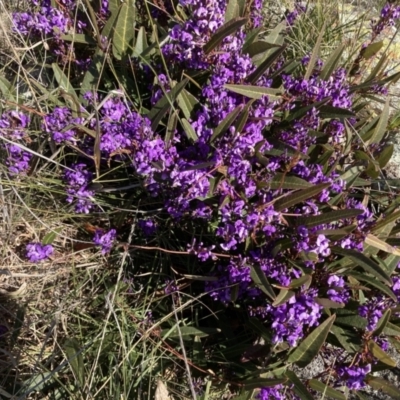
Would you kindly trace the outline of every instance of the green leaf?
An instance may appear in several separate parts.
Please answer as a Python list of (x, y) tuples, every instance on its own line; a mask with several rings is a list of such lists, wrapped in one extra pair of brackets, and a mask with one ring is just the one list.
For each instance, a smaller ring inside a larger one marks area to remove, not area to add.
[(319, 34), (312, 53), (310, 59), (308, 63), (307, 69), (305, 74), (304, 79), (307, 80), (310, 78), (313, 71), (316, 63), (319, 57), (321, 44), (323, 38), (324, 32), (325, 34), (326, 20), (323, 25)]
[(210, 139), (211, 144), (212, 143), (229, 129), (233, 124), (239, 114), (243, 109), (243, 105), (242, 104), (238, 106), (226, 116), (214, 130), (214, 131)]
[(177, 102), (179, 107), (182, 111), (186, 119), (190, 119), (192, 111), (199, 102), (192, 94), (185, 89), (183, 89), (181, 93), (177, 96)]
[(343, 249), (336, 246), (331, 248), (333, 252), (337, 254), (342, 255), (361, 267), (367, 272), (371, 273), (371, 274), (384, 283), (390, 286), (394, 285), (389, 275), (380, 266), (365, 255), (354, 250), (348, 249)]
[(374, 336), (378, 336), (383, 332), (390, 320), (391, 316), (391, 309), (387, 309), (378, 322), (377, 325), (372, 334)]
[(298, 120), (307, 114), (311, 109), (316, 108), (314, 109), (319, 109), (331, 99), (329, 97), (304, 107), (302, 106), (294, 108), (296, 109), (291, 110), (291, 112), (288, 116), (284, 121), (284, 125), (289, 125), (289, 123), (295, 120)]
[(379, 231), (386, 226), (394, 222), (398, 219), (400, 219), (400, 210), (389, 215), (385, 216), (385, 218), (378, 222), (376, 224), (372, 229), (372, 232), (377, 232)]
[(368, 142), (367, 144), (369, 144), (380, 143), (382, 139), (387, 131), (388, 121), (389, 123), (390, 105), (390, 101), (391, 97), (389, 96), (388, 96), (381, 114), (377, 125), (371, 138)]
[(331, 334), (335, 336), (340, 345), (345, 350), (350, 354), (358, 352), (361, 346), (361, 341), (359, 335), (352, 330), (346, 330), (345, 328), (333, 325), (331, 329)]
[(324, 322), (311, 332), (289, 356), (287, 361), (290, 363), (296, 363), (300, 367), (306, 367), (314, 358), (318, 354), (320, 349), (325, 342), (327, 336), (335, 320), (336, 315), (332, 315), (331, 317), (327, 318)]
[(270, 100), (275, 100), (279, 99), (279, 95), (282, 91), (279, 89), (275, 89), (256, 86), (247, 85), (243, 85), (225, 84), (224, 88), (231, 91), (242, 95), (252, 99), (261, 99), (263, 96), (268, 95)]
[(277, 385), (286, 383), (288, 379), (286, 377), (284, 378), (269, 378), (271, 379), (264, 378), (260, 378), (250, 379), (246, 381), (242, 382), (242, 384), (245, 389), (245, 390), (262, 388), (263, 387), (272, 387)]
[(323, 393), (323, 397), (326, 397), (330, 399), (342, 400), (346, 400), (347, 398), (344, 394), (319, 381), (315, 379), (312, 379), (308, 381), (310, 388), (322, 393)]
[(151, 126), (153, 131), (155, 131), (159, 123), (165, 114), (172, 105), (176, 98), (188, 83), (188, 79), (186, 78), (177, 84), (167, 93), (159, 100), (157, 102), (150, 111), (147, 117), (151, 120), (152, 124)]
[(331, 300), (327, 298), (315, 298), (314, 301), (318, 304), (325, 308), (334, 308), (334, 309), (338, 308), (342, 308), (346, 305), (343, 303), (339, 303)]
[(400, 400), (400, 394), (398, 386), (396, 386), (390, 383), (386, 380), (382, 378), (378, 377), (374, 377), (369, 375), (366, 380), (369, 386), (376, 390), (379, 390), (383, 392), (391, 397), (396, 400)]
[(147, 48), (148, 46), (146, 33), (145, 28), (141, 26), (138, 32), (137, 39), (136, 37), (135, 47), (133, 52), (133, 56), (139, 57)]
[(245, 53), (246, 53), (248, 47), (256, 40), (262, 29), (262, 27), (260, 27), (252, 30), (246, 34), (246, 38), (244, 43), (243, 45), (242, 52)]
[(267, 51), (268, 55), (260, 64), (246, 79), (246, 81), (253, 84), (257, 82), (260, 77), (264, 74), (267, 69), (273, 65), (273, 64), (280, 56), (285, 50), (287, 45), (283, 45), (276, 50), (277, 49), (272, 49)]
[(122, 4), (120, 8), (118, 16), (114, 29), (112, 44), (112, 49), (114, 57), (119, 60), (132, 54), (134, 42), (135, 29), (136, 9), (135, 4), (133, 0), (125, 0)]
[(340, 118), (342, 119), (355, 117), (355, 115), (352, 111), (345, 109), (326, 105), (319, 108), (319, 116), (322, 118)]
[(400, 256), (398, 256), (391, 254), (383, 260), (382, 261), (383, 265), (384, 263), (385, 268), (389, 275), (392, 275), (393, 273), (400, 261)]
[(389, 322), (386, 326), (383, 331), (384, 333), (385, 334), (389, 336), (400, 336), (400, 327), (394, 324)]
[(342, 219), (353, 218), (363, 213), (363, 210), (357, 209), (349, 209), (347, 210), (336, 210), (324, 213), (320, 215), (311, 216), (307, 217), (294, 217), (290, 219), (296, 226), (303, 225), (310, 227), (318, 226), (318, 225), (330, 223), (334, 221), (337, 221)]
[(392, 144), (390, 144), (383, 149), (377, 158), (377, 160), (381, 169), (385, 168), (385, 167), (388, 163), (392, 157), (394, 150), (394, 145)]
[(273, 208), (277, 211), (280, 211), (289, 207), (295, 205), (304, 201), (319, 194), (323, 190), (327, 188), (332, 184), (329, 183), (318, 184), (313, 186), (306, 189), (295, 192), (290, 195), (276, 201)]
[(378, 42), (376, 42), (369, 45), (365, 48), (361, 50), (360, 54), (364, 59), (368, 59), (374, 56), (380, 51), (384, 44), (383, 40)]
[(230, 20), (220, 27), (212, 36), (208, 42), (204, 45), (203, 50), (205, 54), (208, 54), (222, 42), (224, 38), (234, 33), (244, 25), (247, 23), (247, 18), (235, 18)]
[(275, 308), (276, 307), (283, 304), (291, 299), (295, 294), (295, 292), (290, 290), (285, 289), (281, 289), (275, 300), (272, 304)]
[(194, 129), (190, 123), (184, 118), (182, 118), (181, 121), (182, 125), (189, 140), (196, 142), (198, 139), (198, 137)]
[(278, 44), (265, 42), (266, 41), (258, 41), (254, 42), (246, 48), (246, 52), (250, 57), (254, 57), (256, 55), (264, 53), (264, 52), (273, 48), (282, 47)]
[(54, 230), (45, 235), (42, 241), (43, 246), (44, 245), (48, 245), (54, 242), (54, 241), (59, 233), (62, 229), (63, 228), (57, 228), (59, 229), (54, 229)]
[(286, 375), (291, 382), (292, 382), (294, 386), (292, 390), (293, 390), (295, 394), (299, 396), (301, 400), (314, 400), (314, 397), (309, 392), (306, 387), (293, 371), (288, 371), (287, 370)]
[(62, 34), (61, 36), (61, 40), (70, 42), (79, 43), (90, 45), (96, 45), (97, 43), (95, 39), (94, 39), (90, 36), (86, 34), (82, 34), (77, 33), (73, 34)]
[(272, 189), (293, 189), (295, 190), (309, 188), (313, 187), (313, 185), (305, 180), (295, 176), (287, 175), (285, 177), (283, 173), (276, 173), (272, 180), (268, 182), (258, 182), (259, 187), (265, 187), (269, 186)]
[(275, 293), (266, 276), (264, 272), (259, 265), (255, 264), (250, 266), (250, 275), (253, 281), (257, 287), (258, 287), (267, 295), (268, 295), (273, 301), (276, 297)]
[(392, 290), (390, 288), (383, 284), (378, 280), (364, 273), (360, 273), (356, 271), (350, 270), (345, 272), (346, 274), (351, 276), (358, 280), (369, 283), (371, 285), (378, 289), (382, 292), (390, 297), (395, 301), (396, 297)]
[(336, 312), (337, 317), (336, 322), (336, 324), (341, 325), (352, 328), (357, 328), (363, 330), (366, 328), (367, 324), (367, 320), (364, 318), (358, 315), (358, 313), (359, 312), (346, 309), (337, 309)]
[(177, 126), (179, 110), (174, 110), (174, 111), (170, 113), (167, 125), (166, 135), (164, 140), (167, 145), (169, 145), (170, 144), (172, 140)]
[(80, 386), (83, 386), (84, 382), (84, 362), (82, 354), (82, 349), (80, 344), (76, 338), (70, 338), (66, 340), (64, 346), (64, 350), (73, 373), (76, 380), (79, 382)]
[(62, 89), (66, 92), (74, 99), (79, 103), (77, 96), (75, 92), (75, 91), (70, 83), (68, 78), (56, 63), (52, 63), (52, 67), (54, 74), (56, 80), (61, 89)]
[(228, 4), (226, 8), (225, 17), (225, 23), (233, 19), (240, 17), (240, 9), (239, 4), (237, 0), (229, 0)]
[(161, 334), (164, 339), (166, 335), (169, 338), (175, 337), (186, 336), (190, 336), (207, 337), (211, 335), (215, 335), (222, 332), (220, 328), (206, 327), (181, 326), (178, 330), (175, 326), (175, 328), (171, 330), (172, 329), (166, 329), (161, 331)]
[(307, 289), (309, 288), (312, 281), (312, 276), (308, 274), (304, 274), (299, 278), (294, 279), (290, 282), (289, 287), (290, 288), (298, 288), (304, 285), (305, 285)]
[(345, 44), (342, 44), (332, 52), (328, 59), (325, 63), (323, 68), (320, 74), (320, 79), (325, 80), (329, 79), (335, 69), (340, 61), (342, 55), (345, 48)]
[(86, 72), (83, 79), (81, 84), (80, 91), (81, 102), (85, 103), (82, 96), (88, 92), (91, 92), (98, 83), (102, 81), (103, 69), (104, 64), (105, 66), (106, 60), (106, 55), (102, 50), (98, 49), (92, 58), (89, 67)]
[(239, 115), (235, 124), (236, 132), (241, 133), (248, 119), (249, 115), (250, 108), (255, 100), (250, 100), (246, 105), (243, 110), (241, 114)]
[(390, 367), (396, 367), (396, 361), (389, 357), (385, 351), (376, 343), (372, 340), (368, 340), (368, 348), (371, 354), (380, 361)]

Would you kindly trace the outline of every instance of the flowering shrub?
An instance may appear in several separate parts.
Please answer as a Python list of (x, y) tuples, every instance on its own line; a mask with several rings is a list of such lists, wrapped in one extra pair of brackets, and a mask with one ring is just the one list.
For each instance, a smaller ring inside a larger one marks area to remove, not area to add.
[[(389, 159), (394, 147), (385, 144), (388, 120), (388, 103), (378, 118), (365, 117), (363, 97), (386, 93), (387, 86), (400, 76), (386, 74), (380, 62), (364, 82), (356, 82), (342, 58), (343, 46), (319, 60), (319, 43), (312, 54), (295, 61), (287, 56), (289, 28), (306, 10), (300, 5), (286, 14), (278, 27), (263, 27), (262, 1), (186, 0), (150, 4), (147, 15), (142, 3), (109, 1), (95, 6), (89, 24), (75, 2), (34, 2), (35, 12), (14, 14), (15, 30), (33, 41), (42, 36), (50, 42), (53, 73), (66, 104), (53, 106), (42, 118), (41, 128), (56, 149), (70, 149), (64, 159), (65, 200), (76, 214), (101, 214), (124, 208), (129, 226), (139, 213), (133, 244), (124, 245), (135, 259), (148, 250), (177, 255), (178, 268), (167, 269), (164, 292), (173, 299), (180, 288), (172, 278), (175, 273), (187, 278), (191, 296), (208, 293), (208, 307), (220, 313), (232, 313), (247, 321), (232, 332), (223, 330), (201, 346), (217, 356), (207, 359), (208, 369), (217, 368), (217, 357), (224, 357), (228, 368), (218, 372), (223, 382), (235, 373), (236, 393), (249, 387), (260, 389), (258, 398), (310, 398), (318, 390), (342, 399), (344, 386), (353, 391), (375, 383), (373, 373), (383, 361), (388, 369), (394, 364), (386, 352), (389, 341), (400, 335), (396, 303), (399, 299), (398, 265), (400, 252), (384, 240), (397, 238), (390, 233), (398, 216), (395, 202), (389, 195), (377, 212), (377, 196), (367, 194)], [(13, 143), (25, 141), (30, 115), (12, 110), (3, 112), (0, 123), (10, 173), (22, 179), (29, 169), (31, 153)], [(360, 70), (374, 54), (378, 34), (400, 16), (398, 8), (388, 3), (372, 26), (371, 41), (360, 48), (355, 61)], [(245, 349), (237, 346), (229, 355), (224, 341), (233, 344), (242, 333), (249, 348), (262, 336), (267, 356), (252, 356), (252, 367), (235, 369)], [(110, 253), (116, 240), (125, 241), (131, 229), (116, 223), (112, 230), (96, 229), (93, 241), (104, 255)], [(307, 366), (317, 354), (336, 362), (310, 381), (302, 383), (291, 370), (291, 365)], [(74, 60), (85, 65), (85, 73), (68, 78), (61, 69), (68, 54), (74, 52)], [(112, 68), (98, 69), (98, 62), (107, 56), (118, 61), (122, 78), (118, 81)], [(50, 252), (37, 245), (28, 245), (28, 259), (38, 261)], [(149, 20), (156, 21), (163, 38), (151, 33)], [(75, 52), (74, 39), (86, 49)], [(192, 260), (190, 267), (180, 259), (183, 255)], [(137, 23), (136, 32), (123, 27)], [(199, 276), (204, 285), (189, 280)], [(107, 199), (104, 193), (121, 192)], [(114, 182), (126, 182), (118, 187), (109, 185)]]

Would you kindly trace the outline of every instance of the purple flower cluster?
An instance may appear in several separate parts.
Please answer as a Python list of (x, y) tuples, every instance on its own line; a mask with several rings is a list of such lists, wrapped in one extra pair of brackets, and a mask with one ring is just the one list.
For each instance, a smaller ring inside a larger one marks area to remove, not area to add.
[(30, 262), (35, 263), (42, 261), (46, 259), (51, 256), (54, 250), (52, 246), (50, 245), (43, 245), (40, 243), (31, 243), (26, 246), (26, 255)]
[(371, 22), (372, 32), (374, 37), (378, 36), (386, 27), (393, 26), (400, 17), (400, 6), (399, 6), (392, 2), (387, 2), (382, 9), (380, 14), (380, 18), (376, 21), (375, 20)]
[(349, 366), (340, 366), (337, 370), (338, 378), (344, 382), (346, 386), (350, 389), (359, 390), (366, 386), (365, 380), (367, 374), (371, 372), (371, 366), (372, 365), (368, 364), (363, 366), (355, 366), (357, 365)]
[(89, 213), (94, 206), (93, 200), (94, 192), (95, 191), (88, 189), (94, 175), (87, 169), (87, 165), (83, 163), (75, 163), (65, 172), (64, 179), (67, 185), (67, 203), (75, 203), (75, 212), (80, 213)]
[(32, 153), (26, 150), (26, 141), (24, 140), (27, 136), (26, 130), (28, 127), (30, 122), (30, 118), (21, 112), (11, 111), (2, 113), (0, 120), (0, 140), (2, 137), (14, 143), (3, 140), (1, 146), (7, 153), (6, 165), (7, 165), (10, 173), (14, 175), (18, 174), (25, 173), (29, 170)]
[(101, 252), (103, 255), (108, 254), (111, 250), (117, 234), (115, 229), (111, 229), (111, 230), (105, 233), (103, 229), (98, 229), (95, 233), (93, 240), (93, 241), (96, 245), (101, 247)]

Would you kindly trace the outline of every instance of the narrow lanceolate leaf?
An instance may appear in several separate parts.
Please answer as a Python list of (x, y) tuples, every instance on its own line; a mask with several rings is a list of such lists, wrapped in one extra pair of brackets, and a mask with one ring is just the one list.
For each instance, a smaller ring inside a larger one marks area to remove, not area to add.
[(346, 400), (347, 398), (344, 394), (321, 382), (315, 379), (311, 379), (308, 383), (309, 383), (310, 388), (322, 393), (323, 393), (324, 397), (331, 399), (342, 400)]
[(296, 363), (300, 367), (304, 367), (308, 365), (319, 352), (320, 349), (325, 342), (327, 336), (335, 320), (336, 315), (332, 315), (319, 326), (311, 332), (289, 356), (288, 362), (292, 363)]
[(302, 202), (312, 197), (317, 195), (327, 188), (332, 184), (329, 183), (321, 183), (323, 184), (318, 184), (306, 189), (295, 192), (289, 196), (288, 196), (276, 201), (273, 208), (277, 211), (280, 211), (294, 205)]
[(368, 59), (372, 57), (378, 53), (383, 46), (384, 42), (382, 41), (378, 41), (380, 42), (376, 42), (369, 45), (361, 51), (361, 55), (364, 59)]
[(305, 225), (311, 227), (323, 224), (329, 223), (343, 219), (349, 218), (353, 218), (363, 213), (363, 210), (357, 209), (351, 209), (347, 210), (336, 210), (314, 216), (293, 218), (292, 220), (295, 225)]
[(372, 229), (373, 232), (379, 232), (381, 229), (390, 224), (398, 219), (400, 219), (400, 210), (399, 210), (387, 216), (382, 220), (377, 223), (376, 224)]
[(323, 38), (324, 32), (325, 34), (326, 21), (325, 21), (321, 30), (318, 37), (308, 64), (304, 79), (308, 80), (310, 78), (313, 71), (316, 63), (319, 57), (321, 44)]
[(331, 76), (333, 72), (336, 68), (341, 59), (341, 57), (345, 48), (345, 44), (342, 44), (330, 55), (323, 68), (320, 74), (320, 78), (324, 80), (327, 80)]
[(192, 112), (194, 108), (199, 102), (192, 94), (185, 89), (183, 89), (181, 93), (177, 96), (177, 102), (179, 107), (182, 111), (186, 119), (190, 119), (191, 115)]
[(61, 40), (69, 42), (86, 44), (91, 45), (95, 45), (97, 42), (90, 35), (84, 34), (80, 34), (77, 33), (73, 34), (65, 34), (61, 35)]
[(53, 63), (52, 66), (54, 76), (59, 86), (73, 98), (79, 103), (75, 91), (70, 83), (68, 78), (61, 69), (56, 63)]
[(380, 143), (383, 137), (387, 131), (387, 126), (389, 121), (390, 105), (390, 96), (388, 96), (383, 109), (378, 123), (371, 138), (368, 142), (368, 144), (379, 143)]
[(341, 108), (332, 106), (329, 106), (325, 105), (327, 106), (322, 106), (319, 110), (319, 116), (322, 118), (340, 118), (345, 119), (355, 117), (355, 115), (353, 112), (346, 109)]
[(248, 82), (253, 84), (257, 82), (258, 80), (264, 73), (280, 56), (285, 50), (286, 49), (286, 45), (282, 46), (276, 50), (274, 49), (268, 50), (269, 55), (264, 59), (256, 69), (256, 70), (251, 73), (246, 79)]
[(191, 141), (196, 142), (198, 139), (198, 137), (194, 129), (190, 123), (184, 118), (182, 118), (181, 122), (187, 136)]
[(67, 339), (64, 345), (64, 350), (66, 354), (69, 363), (73, 372), (75, 379), (83, 386), (84, 380), (84, 363), (82, 353), (81, 346), (77, 340), (73, 338)]
[(238, 117), (235, 124), (236, 132), (240, 134), (245, 126), (248, 119), (249, 115), (250, 108), (253, 103), (256, 100), (250, 100), (246, 105), (241, 113)]
[(121, 59), (131, 54), (133, 49), (134, 41), (134, 37), (135, 31), (134, 29), (136, 16), (135, 15), (136, 8), (133, 0), (126, 0), (121, 6), (114, 29), (112, 44), (114, 57), (120, 60)]
[(231, 91), (242, 95), (252, 99), (260, 99), (264, 96), (267, 95), (271, 101), (279, 100), (279, 95), (283, 92), (279, 89), (275, 89), (248, 85), (244, 85), (224, 84), (224, 88)]
[(283, 304), (288, 301), (295, 295), (295, 292), (290, 290), (282, 289), (277, 296), (275, 300), (272, 304), (275, 308), (276, 307), (280, 305)]
[(239, 105), (225, 117), (223, 121), (221, 121), (219, 125), (215, 128), (210, 140), (211, 144), (213, 142), (228, 130), (233, 124), (239, 114), (242, 110), (243, 109), (243, 105)]
[(269, 186), (272, 189), (289, 189), (296, 190), (300, 189), (311, 188), (313, 185), (305, 180), (294, 176), (286, 176), (282, 173), (276, 173), (272, 180), (268, 182), (259, 182), (256, 184), (260, 187), (265, 187)]
[(382, 261), (385, 267), (385, 268), (389, 275), (393, 275), (392, 274), (397, 267), (400, 261), (400, 256), (390, 255), (388, 257), (383, 260)]
[(217, 328), (207, 327), (199, 327), (184, 326), (172, 330), (170, 329), (166, 329), (161, 332), (162, 337), (165, 338), (167, 335), (169, 339), (171, 337), (189, 336), (208, 337), (208, 336), (217, 334), (221, 332), (221, 329)]
[(358, 271), (349, 270), (346, 274), (353, 277), (358, 280), (361, 281), (365, 282), (376, 288), (389, 297), (396, 301), (396, 296), (390, 288), (374, 277), (366, 274), (357, 272)]
[(365, 243), (369, 245), (378, 249), (397, 256), (400, 256), (400, 250), (395, 248), (384, 241), (375, 236), (371, 234), (368, 234), (365, 239)]
[(208, 42), (204, 45), (203, 50), (205, 54), (208, 54), (222, 42), (224, 38), (234, 33), (244, 25), (246, 24), (248, 18), (235, 18), (230, 20), (220, 27), (212, 36)]
[(371, 354), (380, 361), (390, 367), (396, 367), (396, 361), (391, 358), (379, 345), (372, 340), (371, 340), (369, 341), (368, 342), (368, 348)]
[(188, 83), (188, 79), (186, 78), (174, 86), (171, 91), (162, 97), (152, 108), (147, 116), (151, 120), (152, 124), (152, 129), (155, 130), (163, 117), (168, 110), (172, 105), (176, 98)]
[(387, 309), (380, 319), (379, 320), (375, 329), (372, 334), (374, 335), (372, 336), (378, 336), (383, 332), (390, 320), (392, 312), (391, 313), (391, 309)]
[(293, 371), (288, 371), (287, 370), (286, 375), (288, 378), (293, 384), (294, 385), (292, 390), (293, 390), (295, 394), (299, 396), (301, 400), (314, 400), (314, 397), (309, 392), (306, 387)]
[(384, 393), (389, 395), (392, 399), (396, 400), (400, 400), (400, 394), (399, 389), (397, 385), (394, 385), (383, 378), (378, 377), (368, 376), (366, 381), (373, 389), (381, 391)]
[(354, 250), (348, 249), (344, 249), (335, 246), (332, 249), (333, 252), (337, 254), (342, 255), (361, 267), (368, 272), (387, 285), (392, 286), (393, 283), (389, 275), (383, 269), (380, 265), (376, 263), (365, 255)]
[(327, 298), (315, 298), (314, 301), (318, 304), (325, 308), (342, 308), (346, 305), (343, 303), (339, 303), (331, 300)]
[(141, 26), (138, 32), (137, 36), (134, 50), (133, 55), (134, 56), (138, 57), (139, 56), (145, 51), (148, 46), (146, 33), (145, 28)]
[(280, 45), (266, 42), (264, 41), (256, 41), (247, 47), (246, 52), (251, 57), (261, 54), (273, 48), (280, 47)]
[(388, 163), (392, 157), (394, 150), (394, 145), (392, 144), (390, 144), (383, 149), (377, 158), (377, 160), (381, 169), (385, 168), (385, 167)]
[(240, 17), (240, 9), (239, 4), (237, 0), (229, 0), (226, 10), (225, 15), (225, 22), (227, 22), (233, 19)]
[(264, 272), (259, 265), (254, 265), (250, 266), (251, 271), (250, 275), (252, 279), (256, 286), (257, 286), (267, 295), (273, 300), (275, 300), (276, 296), (274, 291), (267, 278)]

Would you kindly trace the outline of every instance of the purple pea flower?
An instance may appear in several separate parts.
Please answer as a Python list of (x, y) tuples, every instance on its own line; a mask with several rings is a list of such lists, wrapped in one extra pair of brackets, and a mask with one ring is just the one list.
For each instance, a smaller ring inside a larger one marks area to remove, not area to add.
[(110, 252), (114, 242), (116, 238), (116, 230), (112, 229), (106, 233), (105, 234), (103, 229), (100, 229), (96, 230), (95, 235), (93, 240), (94, 242), (97, 246), (101, 246), (101, 253), (104, 255)]
[(34, 263), (39, 262), (46, 259), (47, 258), (53, 253), (54, 249), (51, 245), (43, 245), (40, 243), (31, 243), (26, 246), (27, 253), (26, 254), (30, 262)]

